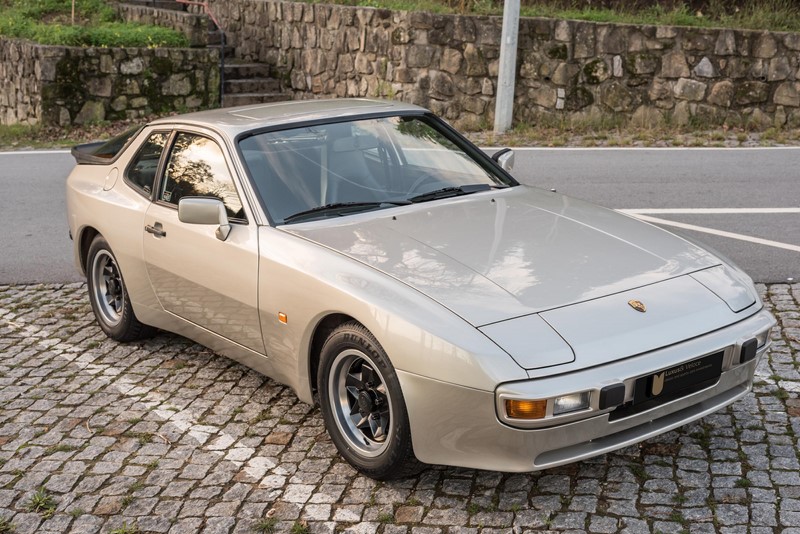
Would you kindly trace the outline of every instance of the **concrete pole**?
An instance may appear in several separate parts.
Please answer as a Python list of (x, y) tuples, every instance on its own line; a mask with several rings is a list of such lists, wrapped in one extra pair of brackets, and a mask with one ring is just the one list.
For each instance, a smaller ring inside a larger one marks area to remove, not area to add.
[(504, 9), (497, 91), (494, 128), (494, 133), (501, 134), (511, 127), (512, 122), (515, 85), (516, 60), (518, 41), (518, 36), (520, 5), (520, 0), (504, 0)]

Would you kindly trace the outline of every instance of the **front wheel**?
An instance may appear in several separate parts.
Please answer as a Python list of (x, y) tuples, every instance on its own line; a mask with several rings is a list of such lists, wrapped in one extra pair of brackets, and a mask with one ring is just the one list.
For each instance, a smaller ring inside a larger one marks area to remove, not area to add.
[(374, 479), (385, 480), (407, 476), (420, 468), (413, 454), (408, 417), (396, 373), (382, 347), (367, 329), (357, 323), (345, 323), (334, 330), (323, 345), (317, 382), (321, 407), (326, 427), (335, 445), (344, 458), (359, 471)]
[(107, 242), (102, 236), (98, 235), (91, 243), (86, 259), (87, 281), (90, 302), (94, 313), (100, 327), (110, 338), (119, 341), (132, 341), (152, 335), (153, 329), (139, 322), (133, 311), (125, 284), (117, 261)]

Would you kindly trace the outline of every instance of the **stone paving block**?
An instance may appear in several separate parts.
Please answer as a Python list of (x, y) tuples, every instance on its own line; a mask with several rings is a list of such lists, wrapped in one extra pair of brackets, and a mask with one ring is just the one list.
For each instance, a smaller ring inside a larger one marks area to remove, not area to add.
[[(246, 533), (266, 516), (275, 518), (275, 532), (287, 532), (304, 523), (310, 533), (441, 534), (519, 534), (542, 531), (603, 533), (673, 531), (705, 532), (800, 533), (799, 421), (786, 413), (800, 409), (800, 375), (795, 374), (800, 344), (785, 332), (800, 331), (800, 284), (758, 286), (779, 321), (773, 352), (760, 366), (753, 394), (723, 411), (633, 447), (582, 462), (537, 473), (509, 474), (434, 466), (407, 480), (380, 483), (360, 476), (340, 458), (324, 430), (318, 410), (299, 402), (290, 390), (178, 336), (163, 334), (139, 343), (119, 344), (106, 339), (93, 322), (82, 284), (0, 287), (0, 516), (16, 523), (16, 532), (106, 533), (128, 521), (142, 532), (187, 533)], [(56, 502), (57, 512), (48, 519), (26, 508), (32, 494), (42, 487)], [(3, 311), (15, 309), (12, 319)]]

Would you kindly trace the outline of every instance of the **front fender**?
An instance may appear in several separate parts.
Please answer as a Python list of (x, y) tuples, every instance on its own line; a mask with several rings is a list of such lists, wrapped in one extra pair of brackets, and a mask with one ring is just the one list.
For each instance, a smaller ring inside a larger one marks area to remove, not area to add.
[[(315, 328), (324, 317), (337, 313), (345, 314), (359, 321), (375, 335), (397, 370), (475, 389), (493, 391), (499, 382), (527, 378), (525, 371), (485, 335), (443, 306), (414, 289), (374, 269), (332, 250), (302, 238), (271, 227), (261, 227), (259, 233), (260, 254), (259, 271), (259, 305), (263, 332), (272, 376), (294, 388), (301, 399), (310, 403), (312, 396), (308, 367), (309, 350)], [(287, 322), (281, 323), (278, 313), (286, 314)]]

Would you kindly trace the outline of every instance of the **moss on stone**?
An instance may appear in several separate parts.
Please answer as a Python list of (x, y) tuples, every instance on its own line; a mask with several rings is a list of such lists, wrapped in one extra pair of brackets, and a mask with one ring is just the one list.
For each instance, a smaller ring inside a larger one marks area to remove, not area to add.
[(154, 75), (159, 76), (167, 76), (173, 73), (174, 69), (174, 66), (172, 62), (169, 58), (161, 57), (152, 57), (150, 63), (149, 69)]
[(609, 78), (609, 71), (608, 66), (604, 60), (598, 58), (586, 64), (583, 69), (584, 76), (587, 83), (594, 85), (596, 85), (604, 81)]
[(590, 91), (584, 87), (576, 86), (567, 93), (565, 103), (566, 110), (574, 111), (582, 109), (594, 103), (595, 99), (591, 91)]
[(55, 68), (55, 82), (42, 85), (42, 108), (45, 122), (58, 125), (61, 109), (66, 108), (73, 117), (81, 110), (86, 98), (86, 92), (82, 76), (81, 57), (67, 54), (57, 62)]
[(558, 44), (550, 47), (547, 51), (547, 56), (552, 59), (557, 59), (566, 60), (568, 57), (568, 49), (566, 44)]

